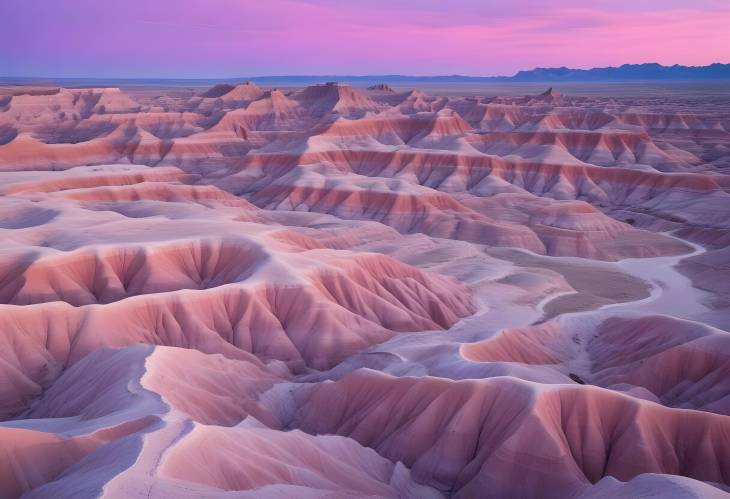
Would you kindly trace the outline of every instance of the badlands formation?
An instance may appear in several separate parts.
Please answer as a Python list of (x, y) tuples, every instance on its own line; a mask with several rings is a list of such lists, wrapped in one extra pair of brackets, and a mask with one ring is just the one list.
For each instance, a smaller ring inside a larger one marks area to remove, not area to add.
[(686, 91), (654, 97), (578, 97), (550, 91), (525, 97), (441, 96), (377, 85), (364, 90), (336, 83), (284, 90), (260, 88), (253, 84), (219, 85), (205, 89), (0, 87), (0, 498), (126, 497), (227, 498), (727, 497), (730, 480), (730, 102), (710, 94)]

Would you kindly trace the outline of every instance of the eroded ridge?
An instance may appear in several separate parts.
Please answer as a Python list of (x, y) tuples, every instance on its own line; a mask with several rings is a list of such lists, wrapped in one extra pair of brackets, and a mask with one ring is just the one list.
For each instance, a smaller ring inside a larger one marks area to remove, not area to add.
[(715, 96), (665, 92), (661, 98), (577, 97), (554, 91), (522, 96), (453, 96), (375, 85), (366, 90), (335, 83), (292, 89), (267, 89), (248, 82), (196, 89), (0, 87), (0, 497), (399, 497), (725, 497), (730, 489), (730, 251), (730, 105)]

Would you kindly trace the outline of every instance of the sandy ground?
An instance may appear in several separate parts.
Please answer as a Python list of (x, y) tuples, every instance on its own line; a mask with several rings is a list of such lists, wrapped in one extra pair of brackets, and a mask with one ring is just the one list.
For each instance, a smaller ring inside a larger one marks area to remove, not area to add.
[(546, 320), (561, 314), (571, 312), (593, 310), (609, 304), (630, 302), (649, 297), (651, 285), (638, 277), (623, 271), (619, 265), (584, 261), (542, 257), (521, 251), (497, 249), (491, 249), (488, 253), (527, 268), (533, 267), (549, 269), (562, 275), (574, 291), (569, 291), (554, 297), (548, 297), (537, 306), (544, 311)]

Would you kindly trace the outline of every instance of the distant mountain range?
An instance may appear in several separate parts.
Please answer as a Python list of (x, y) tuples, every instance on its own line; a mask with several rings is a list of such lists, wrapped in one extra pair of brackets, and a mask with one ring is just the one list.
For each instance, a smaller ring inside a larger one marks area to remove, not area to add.
[(627, 64), (617, 67), (611, 67), (587, 69), (574, 69), (565, 67), (549, 68), (538, 68), (519, 72), (512, 76), (469, 76), (459, 75), (415, 76), (394, 74), (390, 75), (318, 75), (264, 76), (240, 78), (202, 78), (198, 79), (168, 78), (38, 78), (0, 77), (0, 84), (35, 83), (55, 84), (68, 86), (119, 85), (207, 85), (224, 82), (234, 82), (250, 81), (266, 86), (299, 86), (332, 81), (362, 85), (421, 82), (444, 83), (539, 82), (582, 82), (696, 80), (730, 80), (730, 64), (715, 63), (707, 66), (684, 66), (680, 65), (664, 66), (657, 63)]
[(586, 70), (563, 67), (555, 68), (538, 68), (527, 71), (521, 71), (511, 77), (505, 77), (499, 78), (505, 81), (615, 81), (640, 80), (659, 80), (676, 79), (701, 80), (730, 79), (730, 64), (723, 64), (717, 63), (706, 66), (684, 66), (680, 65), (666, 66), (655, 63), (648, 63), (644, 64), (627, 64), (617, 67), (594, 68)]
[(572, 82), (595, 81), (634, 81), (657, 80), (730, 80), (730, 64), (717, 63), (706, 66), (684, 66), (680, 65), (664, 66), (657, 63), (648, 63), (644, 64), (626, 64), (619, 67), (611, 67), (587, 69), (574, 69), (565, 67), (551, 68), (536, 68), (532, 70), (521, 71), (512, 76), (496, 76), (490, 77), (455, 75), (425, 76), (393, 75), (385, 75), (345, 76), (341, 75), (319, 76), (269, 76), (248, 78), (249, 80), (262, 84), (280, 84), (284, 81), (294, 84), (309, 84), (330, 81), (361, 83), (379, 82), (384, 83), (429, 82), (439, 83), (460, 82), (486, 83), (493, 82)]

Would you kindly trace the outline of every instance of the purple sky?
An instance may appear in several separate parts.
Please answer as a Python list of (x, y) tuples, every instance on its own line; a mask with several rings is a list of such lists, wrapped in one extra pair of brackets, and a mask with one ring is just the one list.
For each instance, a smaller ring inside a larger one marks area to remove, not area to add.
[(538, 66), (590, 67), (645, 62), (696, 65), (730, 61), (730, 0), (304, 0), (0, 0), (0, 76), (113, 77), (222, 77), (295, 74), (461, 74), (484, 75), (508, 74)]

